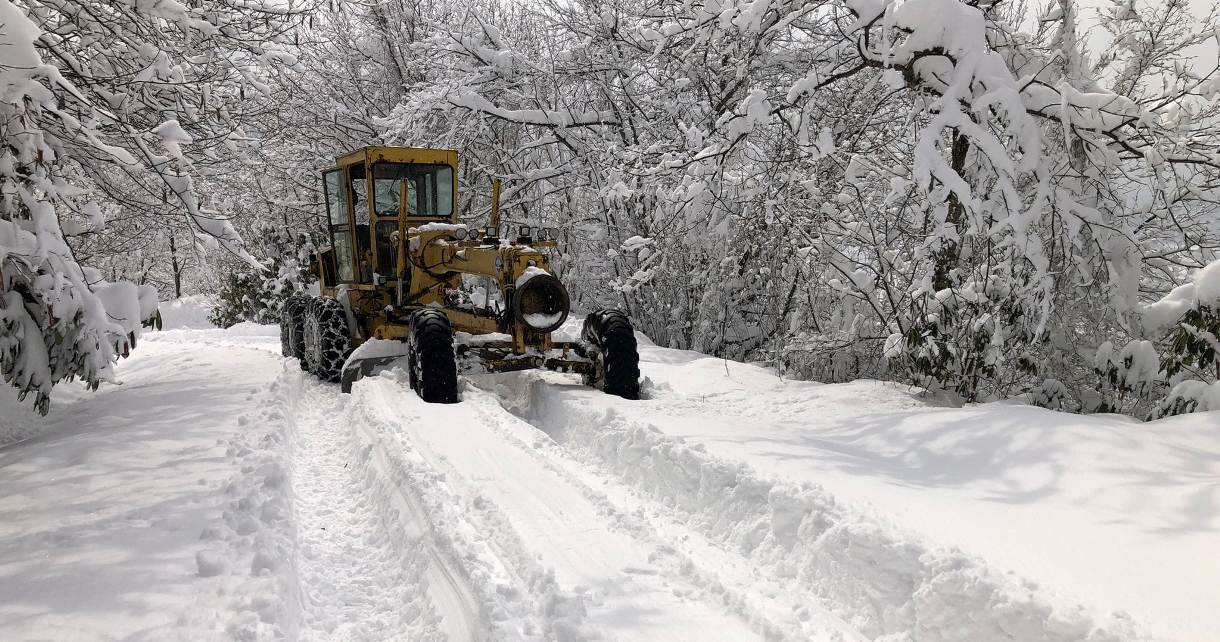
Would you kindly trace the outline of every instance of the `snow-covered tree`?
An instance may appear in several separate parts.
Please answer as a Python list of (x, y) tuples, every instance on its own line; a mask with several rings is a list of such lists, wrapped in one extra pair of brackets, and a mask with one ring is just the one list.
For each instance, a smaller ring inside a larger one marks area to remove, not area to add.
[[(922, 381), (951, 387), (971, 399), (985, 392), (1013, 392), (1069, 367), (1082, 346), (1095, 345), (1096, 330), (1126, 326), (1140, 295), (1142, 273), (1170, 263), (1197, 265), (1218, 248), (1216, 232), (1204, 223), (1215, 211), (1196, 192), (1215, 176), (1217, 131), (1175, 117), (1180, 110), (1207, 109), (1208, 79), (1185, 65), (1154, 86), (1140, 69), (1165, 69), (1199, 38), (1182, 27), (1185, 3), (1172, 3), (1145, 16), (1161, 30), (1128, 29), (1112, 21), (1104, 27), (1122, 30), (1118, 50), (1138, 51), (1108, 89), (1086, 75), (1074, 37), (1075, 10), (1070, 2), (1056, 3), (1042, 21), (1059, 24), (1050, 33), (1030, 35), (1017, 31), (989, 8), (950, 0), (910, 0), (899, 5), (849, 1), (859, 39), (854, 58), (895, 75), (892, 82), (918, 94), (915, 141), (908, 184), (902, 185), (926, 219), (927, 238), (905, 259), (914, 262), (911, 315), (895, 317), (889, 352)], [(1091, 324), (1080, 324), (1080, 305), (1096, 313)]]
[(203, 0), (195, 2), (119, 3), (96, 0), (0, 2), (0, 181), (3, 196), (0, 215), (0, 365), (5, 381), (36, 397), (36, 407), (45, 412), (54, 383), (77, 376), (94, 387), (109, 376), (113, 357), (129, 350), (141, 323), (155, 314), (155, 297), (131, 283), (106, 283), (101, 273), (81, 267), (72, 241), (105, 232), (107, 216), (179, 219), (185, 232), (178, 240), (186, 247), (224, 247), (249, 259), (226, 216), (201, 206), (195, 177), (218, 172), (247, 142), (248, 109), (257, 104), (244, 95), (264, 88), (261, 71), (288, 63), (277, 46), (293, 16), (292, 3)]
[[(449, 0), (257, 4), (225, 0), (133, 7), (73, 0), (90, 11), (35, 1), (28, 12), (44, 35), (33, 46), (69, 82), (84, 85), (82, 100), (63, 92), (55, 108), (96, 131), (94, 149), (75, 139), (56, 155), (90, 194), (61, 197), (66, 244), (112, 282), (125, 276), (173, 295), (204, 280), (234, 292), (233, 319), (266, 319), (241, 301), (277, 299), (258, 268), (203, 257), (199, 251), (218, 243), (248, 261), (279, 254), (235, 246), (237, 235), (274, 239), (315, 225), (319, 170), (339, 154), (366, 144), (437, 146), (462, 150), (460, 214), (475, 224), (486, 220), (488, 176), (504, 178), (504, 221), (562, 228), (562, 246), (554, 262), (579, 307), (618, 306), (660, 343), (771, 363), (794, 376), (839, 380), (863, 376), (894, 376), (975, 399), (1029, 392), (1036, 402), (1076, 410), (1145, 408), (1171, 385), (1165, 342), (1139, 328), (1138, 312), (1218, 257), (1218, 78), (1212, 61), (1196, 61), (1198, 47), (1216, 27), (1215, 12), (1196, 16), (1184, 1), (1114, 1), (1090, 18), (1099, 54), (1086, 50), (1083, 11), (1074, 0), (1051, 0), (1032, 16), (1005, 3), (955, 0), (807, 0), (458, 2)], [(98, 44), (113, 21), (120, 46)]]
[[(1193, 58), (1217, 22), (1214, 14), (1194, 15), (1185, 2), (1114, 2), (1090, 20), (1106, 46), (1098, 55), (1085, 48), (1082, 10), (1074, 0), (1053, 0), (1031, 15), (1007, 4), (938, 0), (856, 0), (477, 3), (397, 1), (326, 4), (297, 25), (279, 53), (246, 54), (246, 59), (294, 56), (290, 74), (240, 83), (226, 110), (257, 110), (259, 144), (244, 161), (222, 156), (197, 177), (199, 207), (231, 217), (242, 231), (274, 218), (287, 230), (306, 231), (319, 203), (316, 173), (336, 155), (366, 144), (454, 147), (462, 152), (460, 212), (473, 224), (486, 220), (488, 176), (503, 178), (505, 222), (561, 227), (562, 253), (554, 262), (578, 306), (627, 308), (640, 328), (663, 344), (772, 363), (793, 376), (838, 380), (867, 376), (897, 377), (973, 399), (1028, 393), (1039, 403), (1078, 410), (1146, 407), (1168, 384), (1146, 366), (1166, 346), (1137, 327), (1139, 305), (1160, 298), (1218, 255), (1216, 65)], [(182, 242), (188, 230), (178, 225), (168, 237)], [(116, 275), (129, 263), (110, 258)], [(127, 273), (155, 274), (137, 263)], [(1096, 394), (1099, 373), (1109, 387)]]

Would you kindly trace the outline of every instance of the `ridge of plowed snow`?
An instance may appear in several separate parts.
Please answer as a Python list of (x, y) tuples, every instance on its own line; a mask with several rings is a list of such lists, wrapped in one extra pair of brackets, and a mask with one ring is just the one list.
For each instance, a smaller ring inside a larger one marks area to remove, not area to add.
[(246, 396), (246, 401), (259, 400), (259, 409), (241, 413), (236, 419), (240, 429), (229, 437), (225, 453), (233, 467), (232, 474), (220, 490), (224, 501), (221, 518), (203, 528), (199, 538), (201, 546), (196, 555), (197, 574), (203, 577), (214, 577), (222, 587), (218, 592), (228, 594), (224, 637), (252, 641), (296, 638), (299, 615), (299, 587), (292, 555), (295, 526), (291, 507), (288, 454), (285, 443), (290, 431), (286, 418), (280, 381), (275, 380)]
[(597, 393), (550, 374), (530, 373), (503, 379), (502, 389), (516, 385), (516, 395), (504, 394), (508, 406), (548, 434), (572, 453), (613, 473), (655, 501), (672, 507), (685, 521), (710, 538), (737, 550), (766, 574), (792, 578), (824, 608), (841, 616), (868, 638), (918, 639), (936, 642), (1014, 639), (1026, 642), (1112, 641), (1140, 639), (1144, 637), (1124, 615), (1099, 619), (1086, 610), (1045, 594), (1039, 586), (993, 568), (979, 559), (932, 545), (872, 514), (837, 501), (834, 496), (814, 484), (784, 482), (761, 476), (748, 466), (708, 454), (703, 446), (666, 436), (658, 426), (623, 416), (615, 402), (597, 398)]
[(820, 607), (786, 578), (759, 573), (752, 562), (675, 519), (672, 507), (640, 493), (594, 467), (581, 462), (536, 427), (517, 417), (506, 419), (499, 377), (473, 377), (484, 390), (469, 390), (463, 399), (478, 406), (480, 413), (491, 418), (500, 433), (543, 466), (566, 480), (607, 517), (612, 529), (626, 534), (653, 550), (649, 558), (662, 575), (677, 578), (695, 594), (722, 604), (747, 622), (767, 640), (863, 641), (867, 639), (841, 618)]

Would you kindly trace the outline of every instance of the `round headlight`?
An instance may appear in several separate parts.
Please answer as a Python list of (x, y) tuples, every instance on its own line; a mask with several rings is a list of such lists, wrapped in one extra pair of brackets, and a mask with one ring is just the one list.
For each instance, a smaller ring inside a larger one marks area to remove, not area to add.
[(465, 240), (468, 236), (468, 231), (466, 228), (460, 227), (453, 231), (453, 234), (456, 239), (460, 241)]

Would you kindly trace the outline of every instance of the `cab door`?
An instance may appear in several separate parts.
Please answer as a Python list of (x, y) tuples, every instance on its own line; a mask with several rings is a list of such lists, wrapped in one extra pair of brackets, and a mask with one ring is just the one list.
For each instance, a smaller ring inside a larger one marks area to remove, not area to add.
[(323, 172), (323, 184), (327, 210), (329, 232), (334, 250), (336, 274), (339, 282), (350, 283), (356, 280), (356, 270), (353, 246), (353, 230), (350, 218), (350, 195), (345, 178), (345, 171), (342, 167)]

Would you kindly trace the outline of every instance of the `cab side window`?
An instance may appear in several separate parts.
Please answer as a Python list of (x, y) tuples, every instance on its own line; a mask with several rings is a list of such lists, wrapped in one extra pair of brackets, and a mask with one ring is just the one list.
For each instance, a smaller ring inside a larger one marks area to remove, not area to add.
[(348, 222), (349, 193), (344, 182), (343, 170), (337, 169), (325, 173), (323, 182), (328, 214), (328, 218), (335, 258), (338, 280), (342, 282), (350, 282), (355, 280), (352, 240), (352, 231)]

